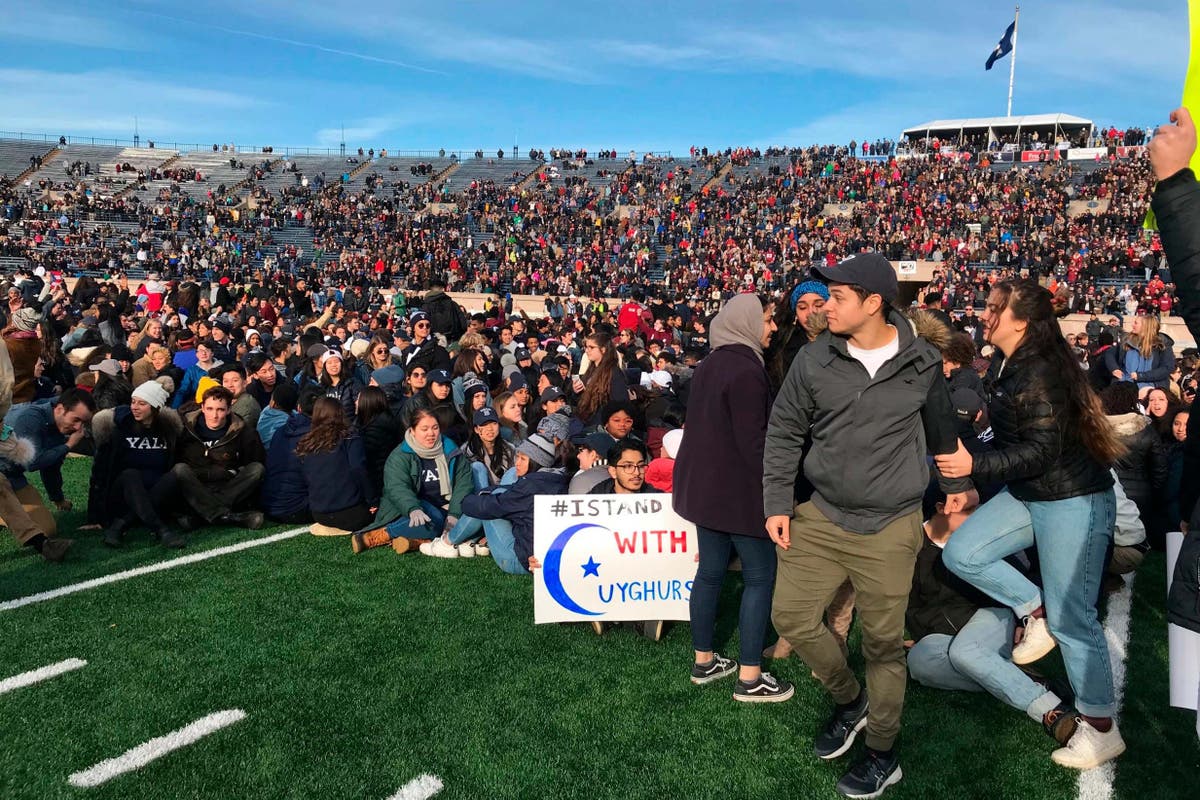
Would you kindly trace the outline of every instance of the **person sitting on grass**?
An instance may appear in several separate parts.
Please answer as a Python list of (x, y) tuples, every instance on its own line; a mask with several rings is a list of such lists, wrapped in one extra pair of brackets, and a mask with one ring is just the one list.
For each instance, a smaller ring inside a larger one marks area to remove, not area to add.
[[(465, 454), (470, 461), (474, 492), (492, 489), (503, 491), (518, 479), (514, 466), (516, 450), (501, 438), (499, 420), (494, 408), (486, 405), (474, 412), (474, 429), (467, 441), (458, 452)], [(429, 556), (446, 558), (482, 556), (491, 555), (485, 538), (479, 538), (485, 527), (484, 520), (465, 514), (460, 517), (455, 526), (431, 542), (421, 545), (420, 552)]]
[[(323, 395), (319, 387), (308, 385), (301, 390), (296, 412), (290, 415), (273, 437), (267, 450), (264, 478), (261, 491), (261, 506), (267, 517), (275, 521), (288, 524), (306, 524), (313, 521), (309, 506), (308, 485), (296, 450), (299, 440), (310, 430), (315, 401)], [(288, 381), (287, 386), (295, 386)]]
[[(254, 495), (265, 474), (263, 450), (255, 430), (238, 415), (231, 413), (232, 393), (223, 386), (212, 386), (201, 397), (201, 408), (186, 415), (176, 454), (176, 463), (171, 470), (186, 508), (196, 513), (205, 523), (252, 529), (262, 528), (265, 516), (259, 511), (234, 511), (238, 504)], [(176, 517), (183, 528), (196, 528), (199, 523), (186, 512)]]
[(417, 550), (419, 546), (453, 527), (462, 513), (462, 502), (471, 490), (471, 474), (468, 458), (458, 454), (454, 443), (442, 435), (438, 417), (429, 407), (418, 407), (412, 411), (410, 424), (403, 441), (388, 458), (385, 468), (383, 492), (373, 527), (355, 533), (352, 537), (352, 549), (356, 553), (372, 548), (390, 544), (395, 552), (402, 554)]
[(371, 489), (366, 468), (366, 457), (362, 439), (353, 432), (338, 400), (325, 396), (317, 399), (313, 408), (311, 427), (296, 443), (295, 452), (300, 461), (307, 486), (309, 505), (315, 523), (312, 529), (313, 535), (344, 535), (370, 524), (374, 518), (368, 506)]
[(237, 363), (224, 365), (219, 372), (219, 378), (221, 385), (231, 393), (233, 400), (230, 407), (230, 411), (243, 419), (252, 431), (256, 430), (257, 423), (261, 412), (261, 407), (251, 394), (246, 391), (248, 385), (245, 368)]
[(568, 494), (591, 494), (596, 486), (608, 480), (610, 476), (606, 459), (609, 452), (616, 441), (604, 430), (580, 434), (572, 439), (579, 464), (579, 470), (570, 480)]
[(166, 524), (172, 481), (167, 478), (173, 465), (175, 448), (182, 429), (182, 422), (176, 412), (169, 407), (169, 394), (159, 381), (153, 380), (139, 385), (134, 391), (129, 404), (97, 413), (91, 424), (97, 452), (92, 465), (88, 509), (88, 522), (106, 525), (102, 542), (109, 547), (121, 547), (126, 530), (139, 522), (145, 525), (164, 547), (176, 549), (186, 546), (186, 538)]
[[(83, 440), (86, 427), (95, 411), (94, 400), (88, 392), (77, 388), (64, 390), (57, 398), (12, 406), (4, 418), (4, 424), (13, 430), (9, 435), (28, 442), (32, 447), (33, 456), (25, 463), (0, 459), (0, 472), (4, 475), (25, 512), (34, 524), (37, 534), (30, 533), (22, 543), (33, 548), (51, 561), (60, 560), (73, 542), (68, 539), (59, 539), (50, 546), (50, 557), (43, 550), (58, 532), (56, 520), (44, 503), (40, 492), (28, 482), (26, 471), (39, 471), (48, 496), (60, 511), (69, 511), (73, 505), (64, 495), (61, 468), (67, 454)], [(16, 520), (10, 527), (17, 532)]]
[(256, 430), (264, 449), (268, 449), (275, 434), (280, 428), (284, 426), (295, 410), (299, 396), (299, 392), (293, 382), (281, 381), (272, 390), (269, 405), (262, 410), (256, 425)]
[(503, 491), (499, 487), (470, 494), (463, 502), (463, 511), (467, 515), (484, 521), (483, 525), (491, 555), (501, 569), (508, 574), (529, 575), (529, 569), (539, 565), (533, 556), (534, 498), (538, 495), (556, 495), (566, 493), (567, 479), (554, 444), (535, 432), (516, 448), (515, 463), (517, 480)]
[(970, 515), (969, 511), (946, 514), (940, 502), (937, 513), (924, 524), (924, 543), (917, 557), (905, 620), (909, 634), (907, 664), (911, 677), (926, 687), (940, 689), (988, 693), (1042, 724), (1044, 731), (1064, 747), (1077, 728), (1077, 713), (1064, 699), (1011, 661), (1012, 649), (1022, 630), (1012, 612), (950, 572), (942, 561), (942, 551), (956, 529)]
[[(370, 485), (369, 506), (376, 507), (383, 492), (386, 463), (392, 452), (403, 438), (403, 429), (393, 414), (384, 389), (373, 384), (363, 388), (358, 394), (354, 427), (362, 439), (365, 453), (367, 473)], [(375, 371), (375, 375), (398, 367), (385, 367)]]
[[(591, 494), (661, 494), (660, 490), (648, 483), (645, 478), (650, 460), (650, 454), (645, 444), (639, 440), (627, 437), (616, 442), (610, 449), (607, 456), (609, 479), (602, 482), (592, 489)], [(661, 639), (665, 631), (665, 620), (649, 620), (625, 624), (647, 638), (657, 642)], [(604, 623), (593, 622), (593, 628), (598, 635), (604, 632)]]

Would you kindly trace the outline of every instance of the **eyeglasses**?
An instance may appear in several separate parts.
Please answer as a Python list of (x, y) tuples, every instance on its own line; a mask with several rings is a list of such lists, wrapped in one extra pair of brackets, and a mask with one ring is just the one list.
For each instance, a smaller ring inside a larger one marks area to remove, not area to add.
[(624, 463), (615, 465), (616, 468), (626, 473), (643, 472), (647, 470), (648, 464), (644, 463), (628, 464)]

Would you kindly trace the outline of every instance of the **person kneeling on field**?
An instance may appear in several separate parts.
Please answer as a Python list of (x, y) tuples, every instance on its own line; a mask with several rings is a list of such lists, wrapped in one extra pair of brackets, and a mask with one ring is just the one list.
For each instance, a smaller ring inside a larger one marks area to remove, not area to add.
[[(222, 386), (213, 386), (203, 393), (200, 409), (187, 414), (177, 448), (176, 463), (171, 471), (183, 500), (205, 523), (255, 529), (263, 526), (264, 518), (260, 511), (235, 512), (234, 508), (241, 502), (254, 495), (265, 473), (262, 448), (255, 430), (239, 416), (231, 413), (232, 393)], [(197, 522), (187, 514), (177, 517), (182, 528), (196, 527)]]
[(1011, 612), (953, 574), (942, 564), (942, 549), (969, 512), (943, 513), (939, 502), (939, 513), (924, 524), (925, 542), (916, 559), (912, 588), (906, 613), (906, 626), (912, 638), (906, 662), (911, 678), (930, 688), (988, 693), (1042, 724), (1046, 733), (1064, 747), (1077, 728), (1077, 712), (1045, 684), (1039, 682), (1011, 661), (1012, 649), (1022, 630)]
[(134, 389), (130, 404), (99, 412), (92, 423), (96, 452), (91, 475), (88, 511), (89, 522), (107, 525), (102, 540), (108, 547), (121, 547), (125, 530), (140, 520), (166, 548), (183, 548), (187, 539), (166, 525), (164, 520), (174, 482), (168, 479), (182, 423), (176, 412), (168, 406), (169, 393), (157, 380), (150, 380)]
[[(25, 471), (39, 471), (47, 493), (59, 510), (68, 512), (73, 506), (63, 493), (62, 464), (68, 453), (82, 441), (95, 409), (94, 400), (87, 391), (72, 388), (66, 390), (57, 398), (12, 406), (4, 418), (7, 436), (22, 440), (32, 447), (32, 455), (26, 460), (9, 460), (0, 458), (0, 469), (15, 500), (0, 505), (1, 523), (8, 526), (21, 544), (32, 547), (50, 561), (61, 561), (74, 541), (67, 539), (55, 539), (57, 524), (38, 491), (27, 479)], [(15, 508), (22, 508), (24, 515), (15, 513)]]
[(457, 453), (456, 445), (442, 435), (437, 415), (429, 407), (418, 407), (413, 412), (403, 442), (393, 450), (385, 465), (383, 492), (373, 527), (352, 535), (352, 548), (356, 554), (370, 548), (391, 544), (394, 551), (401, 554), (417, 550), (420, 545), (453, 528), (462, 512), (463, 499), (471, 491), (472, 479), (468, 457)]

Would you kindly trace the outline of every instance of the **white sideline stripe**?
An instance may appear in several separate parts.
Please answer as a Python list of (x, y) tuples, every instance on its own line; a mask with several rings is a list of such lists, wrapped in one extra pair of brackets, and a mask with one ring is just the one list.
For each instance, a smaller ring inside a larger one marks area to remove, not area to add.
[(0, 695), (5, 693), (50, 679), (67, 672), (82, 668), (87, 665), (87, 661), (76, 658), (71, 658), (56, 663), (10, 677), (0, 681)]
[(97, 786), (125, 773), (136, 770), (169, 753), (187, 746), (210, 734), (244, 719), (247, 713), (239, 709), (231, 709), (210, 714), (176, 731), (150, 740), (115, 758), (105, 760), (85, 770), (73, 774), (67, 779), (70, 785), (81, 788)]
[(423, 774), (409, 782), (387, 800), (426, 800), (441, 791), (443, 787), (443, 782), (439, 777), (429, 774)]
[(264, 537), (204, 551), (170, 560), (135, 568), (47, 591), (11, 600), (0, 602), (0, 612), (50, 600), (63, 596), (169, 569), (196, 563), (201, 561), (292, 538), (308, 531), (310, 527), (304, 526)]
[[(1122, 588), (1109, 597), (1104, 627), (1113, 679), (1114, 697), (1118, 718), (1123, 700), (1127, 675), (1126, 660), (1130, 629), (1133, 575), (1129, 575)], [(1110, 761), (1098, 767), (1082, 771), (1078, 778), (1078, 800), (1112, 800), (1117, 761)]]

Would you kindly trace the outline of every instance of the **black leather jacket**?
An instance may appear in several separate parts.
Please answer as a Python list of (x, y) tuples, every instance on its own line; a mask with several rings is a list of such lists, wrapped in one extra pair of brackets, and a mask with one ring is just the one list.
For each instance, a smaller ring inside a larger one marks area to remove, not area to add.
[(1019, 351), (1006, 364), (998, 353), (988, 373), (990, 419), (994, 435), (992, 451), (975, 455), (971, 478), (975, 484), (1006, 483), (1014, 498), (1025, 501), (1051, 501), (1084, 495), (1112, 488), (1113, 482), (1109, 468), (1093, 458), (1081, 441), (1064, 438), (1060, 421), (1068, 402), (1066, 389), (1050, 365), (1043, 360)]

